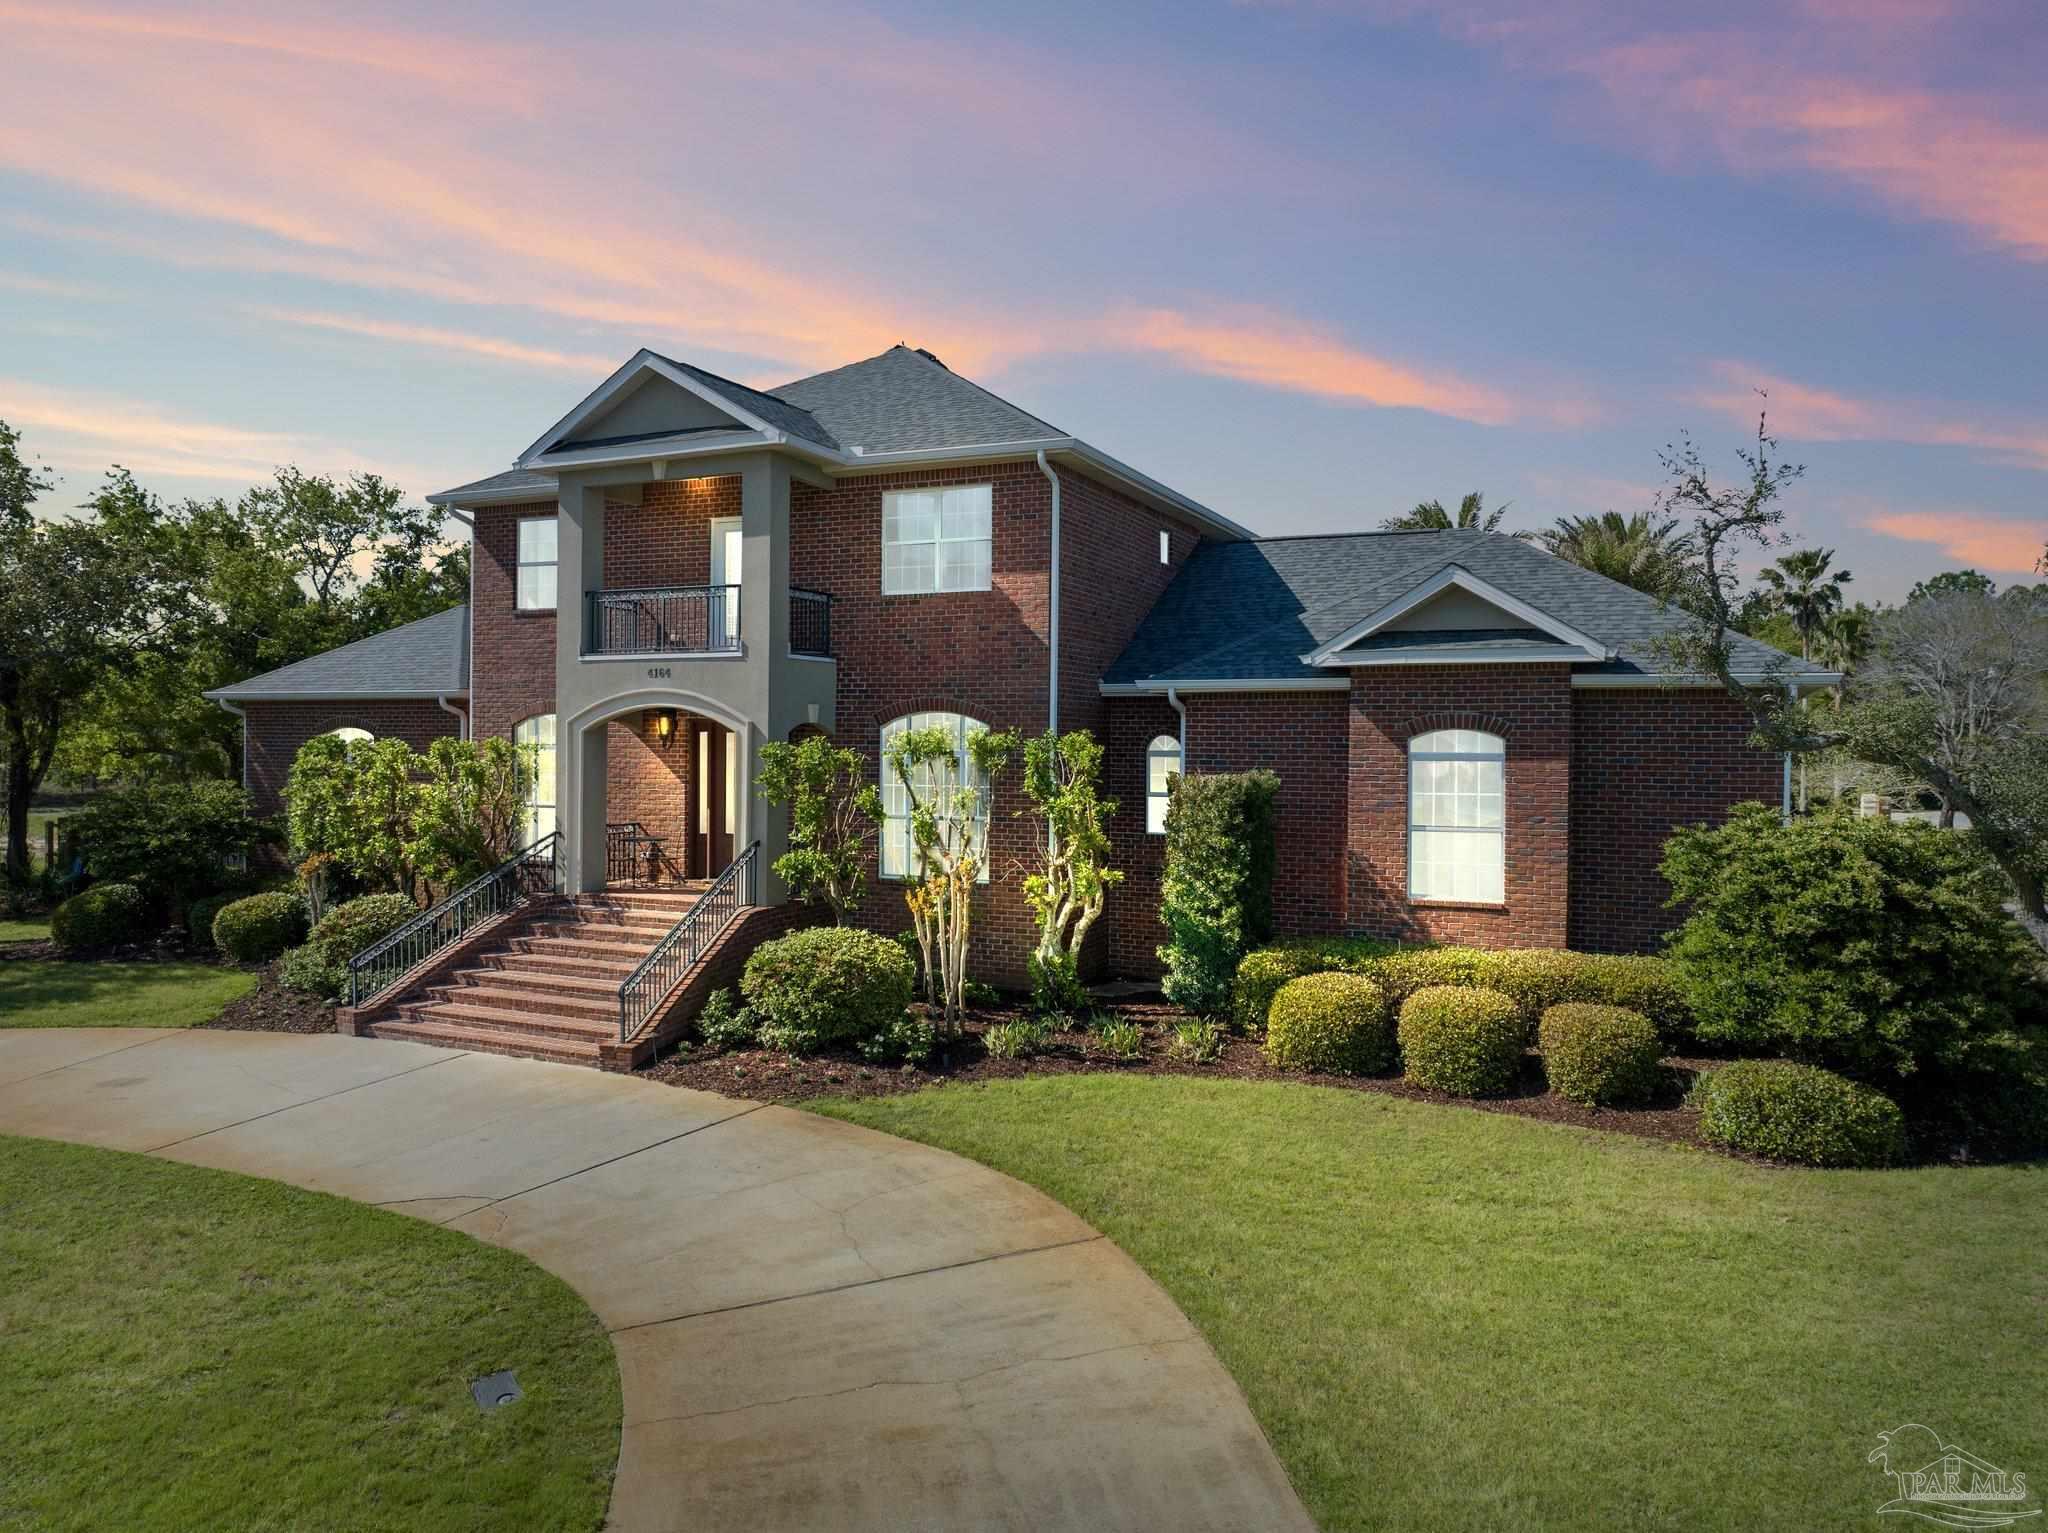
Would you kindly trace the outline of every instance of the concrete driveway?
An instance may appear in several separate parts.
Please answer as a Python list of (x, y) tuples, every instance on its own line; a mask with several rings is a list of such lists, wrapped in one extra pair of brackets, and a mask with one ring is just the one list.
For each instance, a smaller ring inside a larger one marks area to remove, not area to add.
[(114, 1030), (0, 1031), (0, 1131), (83, 1142), (264, 1176), (403, 1211), (520, 1251), (574, 1285), (611, 1332), (624, 1382), (624, 1433), (609, 1526), (619, 1529), (1012, 1529), (1283, 1530), (1312, 1528), (1235, 1385), (1171, 1300), (1109, 1241), (1035, 1189), (950, 1154), (803, 1113), (579, 1069), (385, 1041), (254, 1033)]

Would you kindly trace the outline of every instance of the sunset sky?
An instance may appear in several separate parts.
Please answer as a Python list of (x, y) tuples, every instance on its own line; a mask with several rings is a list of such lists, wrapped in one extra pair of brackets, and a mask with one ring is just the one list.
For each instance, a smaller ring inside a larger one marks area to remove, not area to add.
[(1795, 536), (1839, 548), (1862, 597), (1898, 599), (1916, 578), (1960, 563), (2021, 579), (2048, 537), (2048, 28), (2040, 0), (1677, 0), (1656, 6), (1565, 0), (858, 6), (822, 0), (617, 6), (24, 6), (0, 0), (0, 413), (65, 481), (48, 503), (69, 506), (117, 459), (165, 495), (232, 493), (287, 460), (310, 470), (377, 469), (418, 495), (494, 471), (643, 343), (763, 387), (907, 342), (1263, 533), (1366, 527), (1420, 499), (1482, 489), (1519, 525), (1649, 502), (1661, 443), (1687, 428), (1729, 466), (1767, 389), (1772, 420), (1810, 474), (1791, 504)]

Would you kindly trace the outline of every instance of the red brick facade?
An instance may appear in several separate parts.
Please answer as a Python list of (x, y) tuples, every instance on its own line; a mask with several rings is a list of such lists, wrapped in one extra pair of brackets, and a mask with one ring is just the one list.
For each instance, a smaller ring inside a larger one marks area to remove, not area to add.
[(343, 727), (361, 728), (377, 738), (400, 737), (414, 749), (423, 752), (434, 739), (460, 734), (461, 720), (427, 698), (344, 702), (252, 702), (245, 704), (247, 782), (258, 815), (276, 814), (284, 806), (281, 795), (297, 752), (310, 739)]
[(531, 716), (554, 712), (557, 619), (553, 610), (521, 612), (516, 607), (517, 521), (528, 516), (555, 516), (553, 502), (532, 505), (483, 508), (474, 513), (471, 616), (472, 628), (471, 696), (476, 737), (510, 737), (517, 723)]
[(1734, 804), (1751, 801), (1777, 804), (1781, 793), (1781, 759), (1750, 746), (1751, 723), (1741, 705), (1722, 693), (1697, 688), (1591, 689), (1575, 690), (1570, 792), (1572, 824), (1567, 945), (1590, 951), (1637, 951), (1649, 948), (1681, 918), (1663, 905), (1671, 891), (1657, 870), (1663, 842), (1680, 825), (1721, 822)]

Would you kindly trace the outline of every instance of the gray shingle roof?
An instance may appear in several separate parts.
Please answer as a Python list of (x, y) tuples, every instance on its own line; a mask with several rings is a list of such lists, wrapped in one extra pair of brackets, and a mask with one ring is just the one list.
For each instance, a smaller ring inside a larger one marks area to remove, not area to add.
[[(1103, 679), (1111, 681), (1222, 679), (1301, 680), (1332, 675), (1299, 659), (1453, 563), (1540, 611), (1620, 652), (1622, 659), (1598, 668), (1612, 672), (1655, 675), (1661, 668), (1648, 649), (1654, 639), (1679, 627), (1683, 616), (1656, 599), (1550, 555), (1534, 544), (1499, 534), (1458, 531), (1371, 533), (1205, 544), (1191, 557)], [(1787, 664), (1784, 653), (1745, 637), (1735, 639), (1735, 668), (1763, 670)], [(1414, 641), (1413, 633), (1386, 637)]]
[(794, 402), (781, 390), (763, 392), (686, 363), (662, 355), (662, 361), (715, 391), (722, 394), (777, 429), (828, 448), (839, 448), (842, 444), (801, 401)]
[(554, 477), (520, 469), (512, 469), (439, 492), (428, 498), (435, 501), (450, 497), (476, 494), (511, 495), (531, 490), (536, 500), (551, 500), (557, 497), (558, 485)]
[(464, 604), (205, 694), (209, 697), (236, 703), (327, 698), (430, 697), (467, 693), (469, 685), (469, 610)]
[(876, 453), (1062, 438), (1067, 434), (956, 374), (924, 352), (900, 345), (875, 357), (787, 384), (772, 391), (775, 397), (810, 414), (844, 448)]

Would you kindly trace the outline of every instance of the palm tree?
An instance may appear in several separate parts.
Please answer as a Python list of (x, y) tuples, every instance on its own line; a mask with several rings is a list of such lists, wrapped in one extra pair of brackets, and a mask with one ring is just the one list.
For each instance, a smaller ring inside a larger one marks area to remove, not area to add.
[(1658, 521), (1646, 510), (1626, 516), (1611, 510), (1599, 516), (1561, 517), (1553, 528), (1538, 532), (1538, 539), (1551, 554), (1655, 597), (1668, 598), (1675, 594), (1686, 577), (1692, 542), (1676, 519)]
[(1825, 622), (1843, 605), (1843, 588), (1854, 578), (1848, 570), (1831, 570), (1834, 550), (1812, 549), (1786, 554), (1760, 572), (1774, 604), (1790, 616), (1801, 637), (1802, 659), (1812, 659), (1812, 641)]
[(1814, 639), (1814, 656), (1831, 669), (1845, 674), (1856, 668), (1868, 654), (1872, 643), (1871, 620), (1872, 610), (1860, 603), (1852, 608), (1840, 608), (1824, 619)]
[(1383, 521), (1382, 530), (1394, 531), (1474, 529), (1496, 532), (1508, 506), (1504, 504), (1489, 514), (1483, 511), (1483, 496), (1479, 491), (1464, 495), (1454, 515), (1437, 499), (1419, 503), (1409, 512)]

